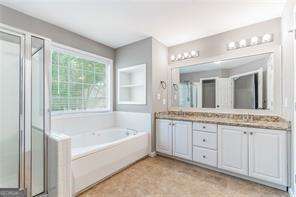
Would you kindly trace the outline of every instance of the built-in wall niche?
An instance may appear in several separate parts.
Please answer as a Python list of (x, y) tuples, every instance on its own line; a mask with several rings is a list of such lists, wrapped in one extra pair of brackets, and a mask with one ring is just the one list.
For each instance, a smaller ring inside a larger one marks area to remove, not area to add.
[(140, 64), (142, 65), (137, 65), (118, 69), (118, 100), (118, 104), (126, 104), (141, 105), (145, 105), (146, 103), (146, 64)]

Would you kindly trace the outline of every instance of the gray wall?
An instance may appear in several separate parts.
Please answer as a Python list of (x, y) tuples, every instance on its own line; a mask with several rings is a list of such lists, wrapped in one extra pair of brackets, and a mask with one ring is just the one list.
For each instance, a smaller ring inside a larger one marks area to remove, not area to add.
[[(153, 112), (166, 111), (168, 106), (167, 104), (168, 102), (168, 96), (167, 91), (169, 87), (168, 84), (168, 75), (169, 77), (168, 68), (168, 48), (163, 44), (153, 38), (152, 41), (152, 94), (152, 110)], [(165, 81), (167, 85), (166, 89), (161, 88), (160, 80), (161, 81)], [(160, 95), (160, 99), (156, 98), (159, 93)]]
[[(277, 18), (270, 20), (236, 29), (215, 35), (203, 38), (190, 42), (170, 47), (169, 48), (169, 57), (173, 54), (183, 53), (185, 51), (190, 51), (194, 48), (200, 52), (200, 57), (182, 61), (172, 62), (168, 59), (170, 66), (176, 66), (193, 65), (198, 63), (204, 60), (210, 61), (212, 57), (219, 58), (217, 57), (234, 56), (243, 56), (247, 54), (254, 53), (268, 49), (279, 49), (282, 42), (281, 37), (282, 33), (281, 28), (281, 18)], [(289, 108), (291, 103), (291, 96), (289, 97), (287, 96), (292, 94), (290, 82), (288, 80), (284, 79), (281, 70), (282, 67), (279, 53), (275, 53), (275, 80), (277, 81), (274, 85), (274, 91), (276, 95), (274, 98), (273, 106), (273, 110), (276, 115), (282, 115), (283, 108), (283, 104), (282, 100), (286, 98), (289, 101), (285, 111), (289, 112)], [(227, 51), (227, 43), (234, 41), (238, 41), (242, 39), (250, 38), (253, 36), (261, 36), (266, 33), (272, 33), (274, 37), (273, 42), (263, 44), (236, 50)], [(284, 71), (284, 75), (290, 77), (293, 72), (291, 72), (291, 67), (290, 67)], [(289, 40), (291, 44), (294, 41)], [(275, 52), (281, 52), (279, 50)], [(287, 52), (291, 54), (293, 52)], [(287, 89), (283, 91), (282, 89)], [(282, 81), (284, 84), (283, 86)]]
[[(160, 85), (160, 81), (164, 81), (168, 84), (168, 63), (167, 59), (168, 55), (168, 51), (167, 47), (155, 39), (153, 38), (148, 38), (116, 49), (115, 54), (115, 64), (116, 70), (114, 74), (117, 80), (117, 68), (127, 67), (139, 64), (146, 63), (146, 76), (147, 90), (146, 94), (147, 104), (145, 105), (118, 105), (115, 99), (114, 105), (114, 109), (120, 111), (145, 112), (151, 113), (152, 117), (151, 128), (152, 128), (151, 135), (151, 143), (152, 151), (155, 151), (155, 131), (154, 112), (162, 111), (166, 111), (168, 106), (167, 104), (168, 102), (167, 94), (168, 86), (166, 89), (162, 89)], [(114, 90), (114, 94), (117, 95), (117, 87)], [(160, 99), (158, 99), (158, 95), (160, 95)]]
[(250, 38), (254, 36), (261, 36), (267, 33), (274, 33), (274, 42), (265, 44), (266, 45), (281, 45), (281, 27), (280, 29), (281, 22), (281, 18), (274, 19), (244, 27), (225, 32), (186, 43), (177, 45), (175, 46), (169, 47), (169, 57), (173, 54), (182, 53), (186, 51), (190, 51), (193, 49), (200, 51), (200, 55), (199, 58), (203, 58), (212, 57), (228, 53), (226, 52), (227, 43), (233, 41), (238, 41), (242, 39)]
[(36, 18), (30, 16), (7, 7), (0, 4), (0, 23), (1, 23), (23, 30), (48, 38), (55, 42), (86, 51), (92, 53), (114, 60), (115, 54), (114, 49), (105, 45), (101, 44), (97, 42), (81, 36), (77, 34), (54, 25)]
[(152, 87), (152, 38), (146, 38), (148, 39), (141, 40), (133, 43), (116, 49), (115, 54), (116, 52), (115, 61), (115, 66), (114, 73), (116, 81), (114, 91), (115, 98), (117, 98), (117, 72), (118, 68), (128, 67), (140, 64), (146, 64), (146, 91), (147, 105), (118, 105), (116, 99), (114, 99), (114, 109), (118, 111), (144, 112), (152, 112), (152, 103), (151, 99)]

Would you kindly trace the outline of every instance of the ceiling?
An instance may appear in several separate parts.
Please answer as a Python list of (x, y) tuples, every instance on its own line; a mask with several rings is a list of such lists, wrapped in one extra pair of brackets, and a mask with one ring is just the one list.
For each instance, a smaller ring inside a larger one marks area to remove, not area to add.
[(266, 53), (268, 54), (264, 54), (249, 56), (241, 58), (232, 59), (228, 60), (213, 62), (188, 66), (180, 68), (180, 72), (181, 74), (198, 72), (205, 71), (213, 70), (226, 69), (230, 69), (244, 65), (245, 65), (252, 62), (252, 63), (258, 61), (267, 61), (271, 55), (270, 53)]
[(178, 44), (219, 33), (240, 27), (256, 23), (281, 16), (285, 0), (0, 0), (1, 4), (56, 25), (111, 47), (116, 48), (151, 36), (168, 46), (172, 46)]

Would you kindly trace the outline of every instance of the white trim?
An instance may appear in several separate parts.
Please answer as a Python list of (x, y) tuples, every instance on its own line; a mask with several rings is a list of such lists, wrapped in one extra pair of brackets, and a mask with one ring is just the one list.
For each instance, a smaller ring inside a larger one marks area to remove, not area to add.
[(257, 74), (261, 72), (263, 72), (263, 68), (262, 67), (257, 70), (253, 71), (251, 71), (247, 72), (235, 75), (230, 76), (229, 78), (233, 78), (231, 79), (238, 78), (244, 76), (250, 75), (253, 74)]
[(148, 154), (150, 158), (151, 157), (155, 157), (157, 155), (155, 151), (153, 152), (152, 152)]
[(77, 55), (82, 58), (88, 59), (89, 60), (98, 61), (105, 64), (112, 65), (113, 67), (113, 60), (111, 59), (100, 56), (93, 53), (92, 53), (79, 49), (68, 46), (54, 42), (52, 44), (52, 49), (59, 52), (70, 54), (77, 56)]
[(289, 197), (295, 197), (295, 194), (292, 188), (290, 187), (289, 186), (288, 191)]

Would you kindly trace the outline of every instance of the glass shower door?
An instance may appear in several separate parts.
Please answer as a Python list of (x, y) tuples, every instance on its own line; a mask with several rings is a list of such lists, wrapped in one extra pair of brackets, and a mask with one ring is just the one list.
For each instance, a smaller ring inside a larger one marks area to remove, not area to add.
[(45, 79), (44, 70), (44, 41), (43, 39), (32, 36), (31, 41), (31, 80), (32, 78), (31, 85), (32, 99), (31, 110), (31, 141), (32, 139), (31, 145), (32, 155), (31, 153), (32, 161), (31, 165), (32, 196), (44, 193), (45, 189), (45, 127), (44, 120), (45, 116), (44, 103), (44, 77)]
[(23, 115), (22, 84), (22, 49), (23, 37), (5, 32), (0, 30), (0, 188), (18, 188), (22, 187), (22, 161), (21, 153), (22, 147), (21, 130), (23, 131)]

